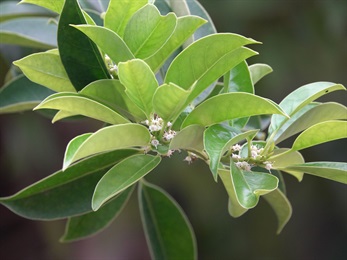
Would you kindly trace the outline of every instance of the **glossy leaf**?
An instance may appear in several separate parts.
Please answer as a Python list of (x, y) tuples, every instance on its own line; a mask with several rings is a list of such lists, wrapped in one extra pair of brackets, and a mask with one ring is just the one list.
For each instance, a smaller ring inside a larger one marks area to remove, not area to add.
[(126, 43), (136, 58), (144, 59), (149, 57), (159, 50), (165, 43), (173, 33), (175, 29), (177, 21), (177, 17), (174, 13), (170, 13), (165, 16), (161, 16), (158, 9), (153, 5), (148, 4), (139, 10), (132, 16), (127, 25), (125, 29), (123, 38)]
[(14, 65), (18, 66), (29, 79), (34, 82), (44, 86), (53, 90), (53, 91), (60, 92), (64, 91), (75, 92), (75, 90), (67, 75), (63, 66), (60, 59), (59, 55), (53, 53), (45, 52), (43, 53), (38, 53), (32, 54), (14, 62)]
[(62, 110), (77, 115), (81, 115), (85, 116), (105, 122), (112, 124), (117, 124), (128, 123), (129, 121), (120, 115), (115, 111), (109, 107), (90, 98), (84, 97), (80, 95), (75, 93), (70, 93), (65, 92), (52, 95), (40, 103), (34, 110), (41, 109), (51, 109)]
[(283, 229), (288, 222), (291, 217), (292, 213), (292, 208), (290, 203), (286, 196), (278, 189), (275, 190), (263, 196), (263, 197), (270, 205), (274, 211), (277, 217), (278, 221), (277, 235), (278, 234), (280, 234)]
[(127, 202), (134, 189), (134, 186), (130, 187), (111, 200), (102, 207), (96, 212), (91, 212), (83, 215), (70, 218), (68, 220), (64, 234), (60, 240), (62, 242), (67, 242), (79, 240), (96, 234), (104, 229), (120, 214)]
[[(100, 153), (109, 151), (114, 150), (118, 150), (131, 147), (135, 147), (148, 146), (151, 138), (147, 128), (139, 124), (132, 124), (131, 123), (127, 124), (117, 125), (105, 127), (101, 129), (96, 132), (83, 142), (83, 144), (79, 146), (74, 155), (70, 157), (70, 163), (74, 162), (82, 158)], [(68, 167), (69, 165), (66, 161), (63, 166)]]
[(273, 161), (273, 168), (276, 169), (280, 169), (292, 175), (298, 179), (301, 182), (303, 178), (304, 173), (296, 171), (284, 170), (282, 169), (287, 166), (295, 164), (300, 164), (305, 163), (303, 156), (297, 151), (292, 151), (288, 153), (290, 149), (286, 148), (279, 148), (281, 149), (276, 149), (274, 150), (274, 154), (269, 159), (269, 161)]
[(249, 65), (249, 69), (251, 77), (253, 84), (254, 85), (265, 76), (272, 72), (273, 70), (269, 65), (265, 64), (257, 63), (259, 64), (254, 64), (250, 66)]
[(247, 62), (243, 61), (232, 69), (228, 74), (229, 81), (230, 82), (226, 83), (228, 87), (227, 92), (245, 92), (249, 93), (254, 94), (254, 88), (251, 77), (248, 67)]
[(164, 81), (168, 83), (172, 82), (185, 89), (189, 89), (192, 85), (196, 83), (196, 86), (192, 92), (188, 101), (188, 103), (195, 99), (201, 92), (242, 61), (251, 56), (255, 55), (257, 53), (247, 48), (240, 47), (247, 44), (257, 43), (256, 41), (234, 34), (214, 34), (200, 39), (189, 46), (178, 55), (171, 64), (168, 70)]
[(62, 10), (64, 5), (65, 0), (23, 0), (19, 3), (28, 3), (40, 6), (48, 9), (57, 13), (61, 13)]
[(105, 16), (104, 26), (110, 29), (122, 37), (124, 33), (126, 26), (130, 19), (134, 14), (137, 11), (148, 3), (148, 0), (139, 0), (135, 1), (131, 0), (125, 0), (121, 1), (117, 0), (111, 0), (108, 6)]
[(69, 0), (71, 1), (66, 1), (60, 17), (58, 28), (58, 43), (59, 51), (62, 62), (69, 77), (76, 90), (80, 90), (90, 83), (97, 80), (102, 79), (111, 78), (106, 67), (104, 60), (95, 44), (84, 34), (70, 25), (73, 24), (86, 24), (86, 20), (81, 10), (77, 0)]
[(190, 151), (202, 153), (204, 149), (203, 140), (203, 136), (205, 128), (203, 126), (197, 125), (192, 125), (187, 127), (181, 131), (178, 132), (172, 140), (170, 144), (170, 149), (176, 150), (181, 149), (189, 150)]
[(347, 121), (340, 121), (335, 120), (331, 121), (328, 121), (316, 124), (302, 132), (295, 140), (291, 149), (294, 150), (300, 150), (320, 144), (331, 141), (340, 139), (347, 138)]
[(152, 102), (153, 96), (158, 87), (158, 83), (153, 72), (151, 70), (149, 66), (143, 61), (139, 59), (135, 59), (133, 60), (119, 63), (118, 70), (120, 82), (124, 85), (126, 89), (126, 93), (133, 102), (146, 114), (148, 119), (153, 110), (153, 106)]
[(183, 259), (192, 260), (197, 259), (196, 239), (192, 227), (182, 209), (174, 199), (162, 189), (146, 182), (142, 181), (139, 187), (139, 200), (141, 217), (146, 236), (147, 243), (149, 246), (152, 259)]
[(294, 135), (307, 128), (319, 123), (330, 120), (339, 119), (347, 119), (347, 108), (339, 103), (331, 102), (326, 103), (312, 103), (306, 106), (293, 115), (276, 133), (274, 140), (277, 144), (278, 143)]
[[(329, 82), (318, 82), (314, 83), (308, 84), (297, 89), (284, 98), (282, 102), (278, 105), (290, 116), (294, 115), (297, 112), (302, 108), (318, 98), (328, 93), (338, 90), (344, 90), (345, 88), (340, 84), (333, 83)], [(271, 124), (269, 128), (269, 135), (274, 131), (282, 126), (288, 119), (282, 116), (278, 115), (274, 115), (271, 120)]]
[(183, 128), (193, 124), (198, 124), (206, 126), (219, 123), (228, 120), (256, 115), (267, 114), (279, 114), (286, 115), (277, 104), (267, 99), (248, 93), (229, 93), (225, 94), (221, 94), (213, 97), (205, 101), (193, 110), (184, 121), (181, 128)]
[(228, 194), (229, 198), (228, 203), (228, 211), (231, 216), (235, 218), (242, 216), (242, 215), (248, 211), (248, 209), (241, 206), (237, 199), (234, 187), (231, 176), (230, 171), (228, 170), (219, 169), (218, 171), (218, 175), (219, 175)]
[(116, 63), (123, 62), (130, 60), (134, 58), (134, 56), (125, 43), (122, 38), (115, 33), (109, 29), (103, 27), (90, 25), (78, 25), (74, 27), (82, 32), (87, 36), (104, 52), (110, 57), (112, 61)]
[(304, 172), (311, 175), (328, 179), (339, 182), (345, 184), (347, 184), (347, 163), (337, 162), (310, 162), (308, 163), (291, 165), (283, 168), (284, 169), (280, 169), (284, 171), (290, 170), (288, 171)]
[(146, 118), (145, 114), (134, 104), (126, 94), (124, 86), (118, 80), (112, 79), (105, 79), (93, 82), (80, 91), (81, 95), (89, 97), (101, 103), (103, 103), (110, 107), (125, 117), (138, 122), (144, 121)]
[(95, 188), (92, 201), (92, 207), (94, 211), (98, 210), (104, 203), (121, 192), (140, 180), (157, 166), (161, 162), (161, 157), (157, 156), (149, 155), (145, 155), (135, 155), (127, 158), (122, 161), (110, 169), (100, 180)]
[(20, 112), (33, 109), (36, 106), (44, 99), (48, 96), (54, 93), (54, 92), (31, 81), (27, 79), (23, 74), (14, 78), (10, 81), (5, 84), (0, 90), (0, 114), (9, 113)]
[(254, 172), (242, 171), (236, 166), (234, 162), (231, 162), (230, 168), (232, 180), (238, 201), (243, 208), (249, 209), (255, 207), (257, 204), (261, 195), (264, 195), (276, 189), (278, 185), (279, 180), (274, 176), (268, 173), (260, 172)]
[(154, 72), (158, 71), (160, 67), (161, 67), (174, 51), (178, 49), (194, 32), (198, 28), (202, 25), (206, 23), (206, 21), (199, 17), (191, 16), (186, 16), (184, 17), (179, 17), (177, 20), (177, 25), (172, 35), (167, 41), (162, 48), (161, 48), (151, 56), (145, 59), (146, 63), (151, 67)]
[(153, 99), (153, 107), (155, 112), (166, 122), (173, 120), (174, 121), (185, 108), (185, 103), (187, 98), (190, 93), (190, 91), (185, 90), (176, 85), (171, 83), (172, 84), (165, 84), (159, 87), (154, 94)]
[(86, 213), (91, 212), (91, 201), (94, 188), (98, 181), (109, 168), (120, 160), (138, 152), (135, 150), (120, 150), (98, 155), (80, 162), (72, 166), (65, 171), (59, 171), (35, 183), (12, 196), (0, 198), (0, 203), (7, 207), (20, 216), (31, 219), (48, 220), (59, 219)]
[(50, 20), (53, 18), (39, 17), (25, 17), (6, 21), (0, 23), (0, 43), (5, 44), (13, 44), (28, 47), (38, 48), (42, 49), (46, 49), (53, 48), (57, 46), (56, 36), (57, 30), (57, 25)]
[(209, 157), (210, 161), (209, 166), (212, 173), (215, 181), (217, 181), (218, 168), (222, 155), (233, 145), (249, 137), (251, 138), (255, 136), (258, 130), (254, 130), (248, 131), (244, 133), (240, 133), (239, 131), (234, 128), (229, 127), (225, 125), (221, 125), (217, 124), (210, 127), (205, 130), (204, 135), (204, 146), (205, 150)]

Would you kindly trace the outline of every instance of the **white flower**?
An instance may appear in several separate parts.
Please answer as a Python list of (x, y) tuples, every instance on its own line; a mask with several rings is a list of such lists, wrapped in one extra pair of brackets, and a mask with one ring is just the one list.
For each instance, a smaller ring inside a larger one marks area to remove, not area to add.
[(241, 146), (239, 144), (235, 144), (237, 145), (232, 146), (232, 150), (235, 151), (240, 151), (241, 150)]
[(149, 126), (149, 130), (152, 132), (156, 132), (161, 130), (161, 127), (157, 125), (153, 124), (152, 124), (150, 125)]
[(153, 139), (151, 142), (152, 146), (154, 146), (156, 149), (157, 147), (160, 143), (157, 139)]
[(167, 127), (171, 127), (172, 125), (171, 121), (170, 123), (169, 121), (167, 124)]
[(236, 166), (241, 169), (248, 171), (251, 171), (251, 165), (248, 163), (244, 161), (242, 162), (236, 162)]
[(171, 157), (171, 156), (174, 152), (174, 150), (168, 150), (168, 151), (165, 156), (170, 157)]
[(172, 130), (167, 131), (169, 132), (165, 132), (163, 136), (166, 141), (170, 141), (176, 134), (176, 132)]
[(273, 167), (273, 163), (268, 161), (266, 161), (265, 163), (264, 161), (265, 167), (266, 169), (270, 171)]
[(241, 156), (237, 154), (232, 153), (232, 157), (233, 159), (237, 159), (237, 160), (241, 159)]

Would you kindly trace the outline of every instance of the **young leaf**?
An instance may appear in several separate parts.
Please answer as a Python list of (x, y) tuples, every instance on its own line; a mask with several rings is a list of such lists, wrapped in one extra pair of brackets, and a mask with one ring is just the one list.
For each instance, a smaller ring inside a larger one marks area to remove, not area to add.
[(135, 187), (133, 186), (127, 189), (111, 200), (102, 207), (96, 212), (92, 212), (79, 216), (73, 217), (68, 219), (65, 230), (64, 234), (60, 240), (62, 242), (69, 242), (85, 238), (94, 235), (98, 233), (104, 229), (120, 214), (127, 202)]
[(148, 119), (153, 110), (153, 106), (152, 102), (153, 96), (158, 87), (158, 83), (153, 72), (151, 70), (149, 66), (143, 61), (139, 59), (135, 59), (133, 60), (119, 63), (118, 70), (120, 82), (124, 85), (126, 89), (126, 93), (133, 102), (146, 114)]
[(298, 136), (295, 140), (291, 149), (295, 151), (300, 150), (320, 144), (331, 141), (340, 139), (347, 138), (347, 121), (343, 121), (331, 120), (333, 121), (328, 121), (316, 124), (307, 129)]
[(290, 171), (303, 172), (316, 176), (328, 179), (339, 182), (345, 184), (347, 184), (347, 163), (337, 162), (310, 162), (308, 163), (291, 165), (281, 168), (281, 170), (285, 171), (289, 170)]
[(233, 145), (249, 137), (251, 138), (255, 136), (258, 130), (254, 130), (248, 131), (244, 133), (241, 133), (234, 128), (229, 127), (225, 125), (221, 125), (217, 124), (209, 127), (205, 130), (204, 135), (204, 146), (205, 150), (209, 157), (210, 161), (209, 166), (212, 173), (215, 181), (217, 181), (218, 167), (220, 161), (223, 154)]
[(112, 61), (116, 63), (123, 62), (130, 60), (134, 58), (134, 56), (125, 43), (122, 38), (112, 31), (104, 27), (89, 25), (77, 25), (72, 27), (74, 27), (82, 32), (87, 36), (104, 52), (110, 57)]
[(250, 66), (249, 65), (249, 69), (251, 77), (253, 84), (254, 85), (265, 76), (273, 71), (273, 70), (269, 65), (265, 64), (260, 64), (254, 64)]
[(195, 99), (201, 92), (242, 61), (251, 56), (252, 56), (258, 53), (241, 46), (258, 42), (235, 34), (223, 34), (216, 34), (207, 36), (193, 43), (178, 55), (171, 64), (168, 70), (164, 81), (167, 83), (171, 82), (185, 89), (189, 89), (196, 81), (196, 86), (188, 99), (188, 103)]
[(228, 207), (228, 211), (231, 216), (235, 218), (242, 216), (242, 215), (248, 211), (248, 209), (241, 206), (237, 199), (234, 187), (230, 173), (230, 171), (228, 170), (218, 169), (218, 174), (220, 177), (229, 196)]
[(69, 77), (76, 90), (80, 90), (90, 83), (100, 79), (110, 78), (109, 74), (104, 61), (97, 47), (88, 37), (78, 30), (70, 25), (73, 24), (87, 24), (77, 0), (70, 0), (65, 2), (63, 10), (60, 17), (58, 28), (58, 43), (59, 51), (62, 62)]
[(153, 107), (155, 112), (166, 122), (170, 121), (174, 121), (184, 109), (184, 105), (188, 96), (190, 92), (179, 87), (172, 83), (170, 84), (165, 84), (159, 87), (154, 94), (153, 99)]
[(29, 55), (12, 63), (17, 66), (18, 66), (29, 79), (34, 82), (44, 86), (53, 90), (53, 91), (60, 92), (66, 91), (71, 92), (75, 92), (75, 88), (70, 81), (61, 62), (59, 55), (52, 53), (46, 52), (41, 53), (37, 53)]
[(248, 117), (253, 115), (268, 114), (276, 114), (287, 115), (281, 109), (280, 107), (270, 100), (248, 93), (228, 93), (226, 94), (221, 94), (213, 97), (205, 101), (197, 107), (187, 116), (182, 125), (181, 129), (193, 124), (198, 124), (206, 126), (237, 118)]
[(18, 112), (20, 112), (33, 109), (36, 106), (44, 99), (48, 96), (54, 93), (54, 92), (27, 79), (23, 74), (19, 76), (14, 78), (10, 81), (5, 84), (0, 90), (0, 114)]
[(307, 105), (300, 110), (291, 117), (276, 133), (273, 140), (277, 143), (279, 143), (284, 140), (307, 128), (319, 123), (330, 120), (339, 119), (347, 119), (347, 108), (339, 103), (331, 102), (326, 103), (312, 103)]
[(270, 205), (274, 211), (277, 217), (278, 221), (277, 235), (278, 234), (280, 234), (284, 227), (288, 222), (291, 217), (292, 213), (292, 208), (290, 203), (286, 196), (278, 189), (275, 190), (263, 196), (263, 197)]
[(148, 3), (148, 0), (136, 0), (138, 1), (130, 0), (122, 0), (121, 2), (117, 0), (110, 0), (105, 16), (104, 26), (110, 29), (122, 37), (124, 34), (125, 28), (133, 14)]
[(92, 207), (95, 212), (97, 210), (107, 201), (132, 185), (138, 181), (146, 175), (156, 167), (160, 162), (162, 158), (158, 156), (146, 155), (135, 155), (127, 158), (122, 161), (110, 169), (100, 180), (95, 188), (92, 200)]
[(158, 9), (154, 5), (148, 4), (139, 10), (132, 16), (127, 25), (125, 29), (123, 38), (126, 43), (136, 58), (144, 59), (149, 57), (159, 50), (171, 36), (175, 29), (177, 21), (177, 17), (174, 13), (170, 13), (165, 16), (161, 16)]
[(268, 173), (260, 172), (253, 172), (243, 171), (238, 168), (235, 163), (231, 161), (230, 169), (231, 175), (232, 180), (238, 201), (243, 208), (249, 209), (255, 207), (257, 204), (261, 195), (264, 195), (274, 190), (278, 187), (279, 180), (274, 176)]
[[(284, 98), (280, 104), (279, 104), (282, 109), (290, 116), (294, 115), (297, 112), (302, 108), (318, 98), (328, 93), (338, 90), (346, 90), (341, 84), (337, 84), (329, 82), (317, 82), (315, 83), (307, 84), (297, 89)], [(278, 129), (289, 119), (279, 115), (273, 115), (271, 120), (271, 124), (269, 128), (269, 134)]]
[(161, 48), (151, 56), (145, 59), (146, 62), (151, 68), (156, 73), (160, 68), (170, 56), (176, 50), (194, 33), (194, 31), (206, 22), (205, 20), (199, 17), (191, 16), (186, 16), (184, 17), (179, 17), (177, 20), (177, 25), (173, 33), (166, 43), (165, 43), (163, 47)]
[(40, 6), (46, 8), (59, 14), (60, 14), (63, 8), (64, 4), (64, 0), (24, 0), (20, 1), (20, 4), (24, 3), (28, 3)]
[(95, 156), (82, 161), (72, 166), (65, 171), (59, 171), (39, 181), (15, 194), (12, 196), (0, 198), (0, 203), (7, 207), (20, 216), (31, 219), (46, 220), (60, 219), (81, 214), (87, 213), (92, 211), (91, 202), (93, 191), (98, 181), (109, 168), (120, 160), (139, 152), (135, 150), (119, 150)]
[(117, 124), (128, 123), (129, 121), (120, 115), (109, 107), (90, 98), (84, 97), (80, 95), (75, 93), (70, 93), (64, 92), (51, 95), (39, 104), (34, 110), (41, 109), (51, 109), (62, 110), (71, 113), (75, 115), (81, 115), (96, 119), (105, 122), (112, 124)]
[[(71, 155), (70, 164), (82, 158), (104, 152), (132, 147), (144, 146), (148, 146), (150, 141), (151, 137), (147, 128), (139, 124), (132, 124), (131, 123), (127, 124), (117, 125), (105, 127), (99, 130), (92, 135), (83, 142), (75, 152), (75, 153), (72, 157)], [(68, 167), (69, 165), (66, 161), (65, 165)]]
[(57, 25), (50, 20), (53, 18), (39, 17), (26, 17), (6, 21), (0, 23), (0, 43), (5, 44), (13, 44), (21, 46), (37, 48), (44, 49), (48, 49), (53, 48), (57, 46), (56, 36), (57, 30)]
[(160, 188), (146, 182), (142, 181), (139, 186), (139, 200), (141, 217), (145, 232), (147, 242), (149, 246), (151, 255), (153, 259), (181, 259), (192, 260), (197, 259), (196, 239), (192, 227), (182, 209), (172, 197)]
[(170, 149), (176, 150), (183, 149), (191, 151), (201, 153), (199, 154), (203, 153), (204, 148), (203, 141), (203, 136), (205, 128), (203, 126), (197, 125), (192, 125), (187, 127), (181, 131), (178, 132), (172, 140), (170, 144)]

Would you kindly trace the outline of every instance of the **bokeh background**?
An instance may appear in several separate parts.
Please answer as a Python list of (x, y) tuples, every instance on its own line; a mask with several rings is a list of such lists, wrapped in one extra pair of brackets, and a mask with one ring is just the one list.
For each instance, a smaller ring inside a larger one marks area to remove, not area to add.
[[(188, 166), (182, 162), (185, 154), (176, 154), (171, 160), (165, 159), (159, 168), (148, 175), (147, 179), (163, 187), (179, 202), (188, 216), (196, 233), (200, 259), (344, 259), (347, 255), (347, 189), (345, 185), (307, 175), (300, 184), (290, 175), (285, 176), (288, 196), (293, 206), (293, 217), (280, 235), (275, 234), (277, 222), (271, 208), (262, 200), (257, 207), (238, 219), (231, 218), (227, 211), (227, 195), (222, 184), (214, 182), (206, 165), (200, 161)], [(318, 81), (332, 81), (347, 85), (347, 1), (341, 0), (223, 0), (200, 0), (209, 12), (219, 32), (234, 32), (261, 41), (263, 45), (251, 46), (261, 54), (249, 59), (249, 64), (260, 62), (269, 64), (275, 71), (256, 85), (256, 93), (279, 102), (294, 89), (308, 83)], [(64, 230), (64, 221), (46, 222), (26, 220), (14, 214), (4, 207), (0, 206), (0, 259), (12, 259), (84, 259), (150, 259), (138, 212), (135, 192), (122, 213), (110, 227), (96, 236), (85, 240), (69, 244), (62, 244), (57, 242)], [(79, 134), (96, 130), (102, 125), (89, 119), (76, 122), (59, 122), (52, 125), (50, 120), (34, 112), (26, 112), (21, 114), (0, 115), (0, 196), (10, 195), (59, 169), (61, 165), (65, 147), (69, 140)], [(304, 150), (303, 153), (307, 161), (347, 161), (347, 141), (343, 140)], [(15, 51), (10, 55), (1, 55), (1, 83), (10, 61), (3, 58), (18, 59), (24, 52)], [(331, 94), (320, 100), (332, 100), (347, 104), (347, 94), (340, 91)], [(12, 49), (8, 46), (0, 46), (0, 52)]]

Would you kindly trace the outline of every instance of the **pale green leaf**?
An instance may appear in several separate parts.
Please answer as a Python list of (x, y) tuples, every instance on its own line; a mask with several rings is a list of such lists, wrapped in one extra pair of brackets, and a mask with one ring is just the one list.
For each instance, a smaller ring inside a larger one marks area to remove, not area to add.
[(158, 187), (143, 181), (139, 185), (139, 200), (141, 217), (145, 232), (147, 243), (148, 243), (152, 259), (179, 259), (192, 260), (197, 259), (196, 239), (192, 227), (183, 211), (176, 201), (167, 193)]
[(194, 152), (203, 153), (204, 148), (203, 143), (203, 134), (205, 129), (203, 126), (197, 125), (191, 125), (182, 130), (178, 132), (172, 140), (170, 144), (170, 149), (176, 150), (181, 149), (189, 150)]
[(153, 106), (152, 102), (153, 96), (158, 87), (158, 83), (153, 72), (151, 70), (149, 66), (143, 61), (139, 59), (135, 59), (133, 60), (119, 63), (118, 71), (120, 82), (124, 85), (126, 89), (126, 93), (133, 102), (146, 114), (148, 119), (153, 110)]
[(273, 70), (269, 65), (265, 64), (257, 63), (259, 64), (254, 64), (249, 66), (249, 72), (250, 70), (251, 77), (253, 84), (254, 85), (265, 76), (273, 71)]
[(159, 50), (171, 36), (175, 29), (177, 21), (177, 17), (174, 13), (170, 13), (165, 16), (161, 16), (158, 9), (153, 5), (148, 4), (139, 10), (132, 16), (127, 25), (125, 29), (123, 38), (126, 43), (136, 58), (144, 59), (149, 57)]
[(75, 92), (75, 88), (70, 81), (61, 62), (59, 55), (52, 53), (37, 53), (29, 55), (21, 59), (14, 62), (13, 61), (14, 65), (18, 66), (29, 79), (34, 82), (44, 86), (58, 92), (66, 91)]
[(161, 161), (161, 157), (157, 156), (149, 155), (135, 155), (125, 159), (110, 169), (100, 180), (96, 186), (95, 189), (92, 200), (92, 207), (95, 212), (97, 210), (107, 201), (132, 185), (138, 181), (155, 168)]
[(281, 234), (280, 233), (288, 222), (291, 217), (292, 213), (292, 208), (290, 203), (286, 196), (278, 189), (277, 189), (273, 191), (263, 196), (263, 197), (270, 205), (274, 211), (277, 217), (278, 221), (278, 223), (277, 234)]
[(53, 94), (40, 103), (34, 110), (41, 109), (49, 109), (62, 110), (71, 113), (75, 115), (81, 115), (99, 120), (107, 123), (114, 124), (128, 123), (129, 121), (120, 115), (115, 111), (106, 105), (96, 101), (90, 98), (85, 97), (75, 93), (62, 92), (62, 93)]
[(63, 0), (23, 0), (19, 2), (21, 3), (19, 4), (26, 3), (37, 5), (46, 8), (59, 14), (61, 13), (65, 1)]
[(333, 121), (328, 121), (316, 124), (307, 129), (298, 136), (295, 140), (292, 146), (291, 150), (300, 150), (317, 145), (327, 142), (340, 139), (347, 138), (347, 121), (331, 120)]
[(206, 126), (237, 118), (247, 117), (255, 115), (268, 114), (280, 114), (285, 115), (281, 108), (273, 102), (267, 99), (248, 93), (229, 93), (225, 94), (221, 94), (213, 97), (205, 101), (193, 110), (186, 118), (183, 123), (181, 128), (183, 128), (193, 124), (198, 124)]

